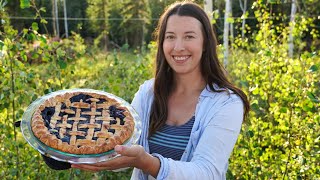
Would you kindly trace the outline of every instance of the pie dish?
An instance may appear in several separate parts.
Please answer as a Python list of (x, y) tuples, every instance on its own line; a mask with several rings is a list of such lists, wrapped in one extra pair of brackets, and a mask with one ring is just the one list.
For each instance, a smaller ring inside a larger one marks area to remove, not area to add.
[(137, 114), (130, 104), (118, 97), (112, 94), (107, 92), (89, 89), (72, 89), (58, 91), (51, 93), (39, 98), (31, 104), (26, 110), (23, 115), (21, 123), (21, 130), (24, 137), (30, 145), (42, 154), (57, 160), (75, 163), (95, 163), (108, 160), (117, 156), (116, 152), (113, 150), (115, 145), (122, 144), (129, 146), (137, 142), (141, 132), (141, 122)]
[(134, 128), (134, 123), (133, 118), (127, 108), (123, 106), (114, 99), (110, 98), (105, 95), (87, 92), (72, 92), (51, 97), (45, 101), (36, 110), (32, 117), (31, 124), (33, 134), (43, 143), (55, 149), (72, 154), (97, 154), (109, 151), (114, 148), (115, 145), (124, 143), (132, 135)]

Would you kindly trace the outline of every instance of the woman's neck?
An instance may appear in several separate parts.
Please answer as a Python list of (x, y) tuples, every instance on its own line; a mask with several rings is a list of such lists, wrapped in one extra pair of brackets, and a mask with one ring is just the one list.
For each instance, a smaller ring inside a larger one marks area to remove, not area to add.
[(181, 93), (186, 94), (198, 92), (199, 94), (205, 88), (206, 84), (205, 80), (204, 79), (201, 75), (193, 75), (189, 74), (187, 75), (176, 75), (174, 76), (175, 86), (173, 89), (173, 92), (176, 93)]

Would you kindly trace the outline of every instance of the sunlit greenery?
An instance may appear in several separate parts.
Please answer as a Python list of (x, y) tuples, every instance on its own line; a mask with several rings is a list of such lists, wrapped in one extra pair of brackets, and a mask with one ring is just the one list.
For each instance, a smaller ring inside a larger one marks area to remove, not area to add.
[[(312, 18), (304, 16), (298, 16), (294, 25), (295, 49), (294, 57), (289, 58), (288, 51), (289, 22), (282, 23), (270, 21), (270, 6), (266, 6), (263, 0), (258, 0), (254, 5), (254, 11), (258, 21), (257, 30), (251, 37), (235, 37), (231, 49), (230, 59), (227, 69), (232, 81), (246, 92), (251, 102), (251, 111), (248, 119), (244, 122), (240, 136), (230, 159), (228, 174), (228, 179), (320, 179), (320, 149), (319, 145), (320, 115), (320, 51), (316, 48), (317, 44), (308, 44), (308, 50), (304, 38), (306, 33), (310, 32), (315, 43), (320, 37)], [(0, 38), (0, 166), (0, 179), (129, 179), (132, 169), (122, 172), (108, 172), (92, 173), (76, 170), (55, 171), (48, 168), (42, 160), (39, 153), (26, 143), (19, 128), (14, 127), (13, 123), (21, 119), (24, 112), (31, 102), (48, 93), (62, 89), (79, 88), (88, 88), (106, 91), (114, 94), (130, 102), (143, 81), (152, 77), (156, 45), (152, 42), (135, 49), (131, 48), (126, 45), (105, 51), (95, 48), (93, 44), (87, 44), (78, 33), (73, 32), (68, 39), (57, 40), (46, 34), (39, 34), (37, 29), (44, 24), (33, 23), (31, 27), (20, 31), (11, 26), (2, 0), (0, 3), (1, 31)], [(223, 59), (222, 49), (219, 45), (219, 58)], [(21, 1), (21, 6), (28, 7), (28, 1)]]

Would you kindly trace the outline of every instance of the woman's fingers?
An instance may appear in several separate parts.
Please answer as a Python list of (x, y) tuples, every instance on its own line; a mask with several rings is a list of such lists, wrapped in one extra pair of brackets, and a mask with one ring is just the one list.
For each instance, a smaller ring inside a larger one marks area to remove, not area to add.
[(88, 171), (95, 172), (103, 170), (114, 170), (127, 167), (132, 167), (140, 163), (141, 159), (143, 159), (143, 155), (145, 154), (144, 148), (143, 147), (139, 145), (127, 146), (122, 145), (118, 145), (114, 148), (116, 152), (122, 156), (120, 156), (115, 158), (104, 162), (101, 162), (93, 164), (74, 164), (70, 167)]
[(142, 146), (138, 145), (133, 145), (129, 147), (124, 145), (119, 145), (115, 146), (115, 151), (122, 156), (132, 157), (137, 158), (145, 152)]
[(72, 164), (72, 166), (70, 167), (75, 168), (90, 171), (95, 172), (103, 170), (115, 170), (121, 168), (127, 167), (131, 167), (132, 162), (134, 161), (132, 157), (121, 156), (114, 159), (103, 162), (101, 162), (93, 164)]
[(88, 171), (93, 172), (98, 172), (105, 169), (106, 168), (94, 166), (93, 165), (79, 164), (72, 164), (71, 167), (77, 169)]

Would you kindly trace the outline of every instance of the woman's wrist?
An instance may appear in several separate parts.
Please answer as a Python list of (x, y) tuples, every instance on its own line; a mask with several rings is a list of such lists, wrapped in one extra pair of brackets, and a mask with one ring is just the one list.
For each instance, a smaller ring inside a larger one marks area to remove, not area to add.
[(142, 164), (141, 168), (137, 167), (140, 169), (145, 173), (149, 174), (154, 177), (156, 178), (158, 174), (160, 167), (160, 162), (159, 158), (148, 153), (145, 153), (145, 155), (141, 160), (141, 164)]

